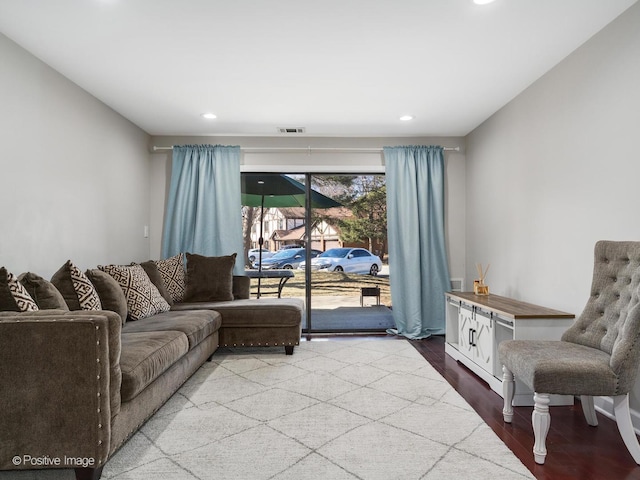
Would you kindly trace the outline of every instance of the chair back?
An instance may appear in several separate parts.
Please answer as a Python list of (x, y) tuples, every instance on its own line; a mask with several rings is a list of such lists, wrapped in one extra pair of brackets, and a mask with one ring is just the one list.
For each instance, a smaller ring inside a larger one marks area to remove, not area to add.
[(640, 299), (639, 295), (640, 277), (640, 242), (597, 241), (594, 253), (594, 269), (590, 297), (583, 311), (576, 321), (562, 336), (562, 340), (598, 349), (611, 355), (610, 366), (618, 376), (620, 394), (628, 392), (635, 381), (640, 361)]

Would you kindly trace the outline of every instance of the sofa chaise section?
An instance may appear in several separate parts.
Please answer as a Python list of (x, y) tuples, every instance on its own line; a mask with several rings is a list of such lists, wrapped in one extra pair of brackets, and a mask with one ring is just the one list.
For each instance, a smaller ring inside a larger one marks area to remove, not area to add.
[(245, 298), (230, 301), (214, 302), (177, 303), (172, 306), (172, 312), (183, 312), (193, 310), (213, 310), (221, 314), (222, 323), (219, 333), (220, 346), (228, 347), (257, 346), (284, 346), (286, 354), (292, 354), (294, 347), (300, 343), (302, 321), (304, 314), (304, 303), (302, 299), (294, 298), (268, 298), (254, 299)]

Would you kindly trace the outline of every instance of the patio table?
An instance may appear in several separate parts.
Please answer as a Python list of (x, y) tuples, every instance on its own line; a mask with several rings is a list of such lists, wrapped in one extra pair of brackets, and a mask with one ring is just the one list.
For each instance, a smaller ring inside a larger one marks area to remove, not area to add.
[[(245, 275), (252, 279), (259, 278), (263, 279), (270, 278), (278, 278), (279, 280), (277, 291), (278, 298), (280, 298), (282, 290), (288, 279), (294, 277), (294, 272), (290, 269), (270, 269), (261, 271), (255, 270), (245, 270)], [(257, 294), (257, 298), (260, 298), (261, 294), (265, 293), (264, 291)], [(265, 292), (268, 293), (276, 293), (276, 291)]]

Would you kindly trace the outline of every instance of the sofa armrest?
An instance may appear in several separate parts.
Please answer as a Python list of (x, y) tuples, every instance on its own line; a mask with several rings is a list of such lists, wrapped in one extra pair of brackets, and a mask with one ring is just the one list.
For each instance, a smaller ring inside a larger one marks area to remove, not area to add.
[[(106, 461), (109, 451), (113, 396), (112, 388), (117, 388), (117, 402), (113, 407), (119, 408), (120, 379), (119, 375), (120, 337), (120, 317), (112, 312), (72, 312), (58, 313), (41, 311), (27, 314), (0, 315), (0, 469), (10, 469), (99, 467)], [(74, 459), (86, 459), (87, 464), (74, 464)], [(52, 459), (48, 462), (37, 462), (42, 459)]]
[(251, 279), (246, 276), (233, 276), (233, 293), (234, 299), (246, 299), (250, 298), (250, 283)]

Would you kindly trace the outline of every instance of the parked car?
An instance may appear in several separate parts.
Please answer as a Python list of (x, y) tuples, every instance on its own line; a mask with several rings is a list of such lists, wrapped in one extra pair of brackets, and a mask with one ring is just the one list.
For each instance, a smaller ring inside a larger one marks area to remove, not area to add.
[[(252, 264), (259, 259), (259, 254), (260, 250), (261, 249), (257, 248), (255, 249), (251, 249), (249, 250), (247, 255), (249, 260), (251, 265)], [(263, 260), (267, 258), (269, 258), (274, 255), (275, 252), (271, 252), (270, 250), (262, 248), (262, 258)]]
[[(331, 271), (377, 275), (380, 270), (382, 263), (380, 257), (363, 248), (333, 248), (328, 250), (311, 260), (311, 269)], [(298, 268), (305, 270), (306, 266), (303, 261)]]
[[(273, 269), (290, 269), (297, 268), (301, 262), (305, 259), (305, 248), (294, 248), (288, 249), (280, 250), (268, 259), (263, 258), (262, 265), (262, 270)], [(313, 258), (322, 253), (320, 250), (311, 250), (311, 257)], [(257, 261), (253, 263), (253, 268), (258, 268), (258, 263)]]

